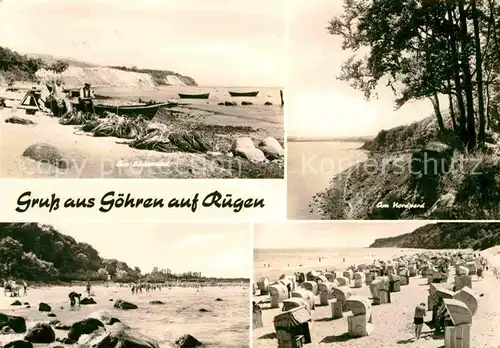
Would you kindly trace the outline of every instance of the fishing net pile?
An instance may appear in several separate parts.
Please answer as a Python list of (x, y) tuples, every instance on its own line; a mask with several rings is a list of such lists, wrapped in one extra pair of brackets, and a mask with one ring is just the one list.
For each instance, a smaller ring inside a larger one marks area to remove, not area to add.
[(146, 120), (141, 117), (133, 118), (122, 117), (112, 113), (105, 114), (105, 117), (100, 118), (96, 115), (84, 113), (80, 111), (68, 112), (60, 118), (59, 123), (65, 125), (80, 125), (82, 130), (100, 137), (114, 137), (131, 140), (129, 146), (135, 148), (153, 150), (164, 152), (170, 152), (181, 151), (193, 153), (202, 153), (218, 150), (218, 144), (215, 139), (216, 135), (208, 132), (202, 132), (191, 129), (184, 129), (174, 126), (168, 127), (164, 125), (155, 128), (151, 127)]

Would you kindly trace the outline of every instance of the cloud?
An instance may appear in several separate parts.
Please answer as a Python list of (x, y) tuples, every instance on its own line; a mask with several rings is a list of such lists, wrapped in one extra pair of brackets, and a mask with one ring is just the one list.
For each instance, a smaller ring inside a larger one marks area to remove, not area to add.
[(180, 241), (175, 244), (175, 247), (182, 248), (187, 248), (198, 247), (203, 245), (210, 246), (210, 244), (219, 241), (223, 236), (220, 234), (208, 234), (202, 233), (204, 234), (193, 234), (183, 237)]

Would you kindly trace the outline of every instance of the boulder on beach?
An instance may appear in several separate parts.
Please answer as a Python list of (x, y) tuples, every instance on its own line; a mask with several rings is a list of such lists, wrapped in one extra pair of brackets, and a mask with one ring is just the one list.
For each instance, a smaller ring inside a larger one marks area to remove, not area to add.
[(210, 312), (210, 311), (204, 308), (200, 308), (199, 311), (200, 312)]
[(30, 329), (29, 329), (25, 337), (25, 340), (34, 343), (43, 343), (47, 344), (55, 341), (55, 332), (49, 324), (43, 323), (39, 323)]
[(107, 325), (114, 325), (112, 324), (117, 323), (121, 322), (118, 318), (114, 317), (111, 316), (110, 312), (109, 312), (105, 310), (98, 310), (88, 315), (87, 318), (93, 318), (98, 320)]
[(5, 335), (12, 334), (13, 332), (13, 331), (9, 326), (5, 326), (1, 329), (0, 334)]
[(14, 301), (11, 305), (12, 306), (20, 306), (23, 304), (18, 300)]
[(271, 159), (275, 159), (280, 158), (284, 156), (284, 150), (280, 143), (274, 138), (272, 137), (268, 137), (261, 141), (259, 145), (259, 149), (265, 154), (266, 158)]
[(24, 302), (23, 305), (29, 306), (31, 304), (28, 302)]
[(67, 331), (71, 328), (70, 327), (69, 325), (66, 325), (62, 323), (59, 323), (54, 325), (54, 328), (58, 330)]
[(115, 308), (126, 310), (137, 309), (138, 307), (138, 306), (132, 303), (119, 299), (115, 302), (114, 307)]
[(262, 162), (266, 160), (266, 156), (264, 154), (261, 150), (256, 148), (251, 138), (245, 137), (241, 137), (234, 140), (232, 147), (232, 151), (235, 156), (239, 156), (249, 160), (254, 163)]
[(30, 342), (23, 340), (15, 340), (17, 341), (12, 341), (8, 343), (3, 347), (5, 348), (33, 348), (33, 344)]
[(44, 163), (48, 163), (57, 167), (61, 169), (67, 169), (69, 166), (69, 161), (67, 161), (59, 150), (55, 147), (51, 145), (43, 143), (37, 143), (32, 145), (31, 145), (24, 151), (22, 155), (26, 157), (30, 158), (36, 161)]
[(99, 320), (95, 318), (87, 318), (73, 324), (70, 328), (68, 334), (68, 338), (69, 338), (77, 342), (81, 335), (85, 335), (90, 334), (96, 331), (100, 328), (104, 328), (104, 324)]
[(152, 300), (154, 301), (150, 301), (149, 304), (154, 305), (164, 305), (165, 303), (161, 301), (157, 300)]
[(71, 345), (76, 344), (74, 343), (77, 343), (69, 338), (66, 337), (61, 339), (57, 338), (56, 341), (64, 344)]
[(7, 314), (0, 313), (0, 329), (3, 329), (5, 327), (10, 327), (14, 332), (18, 333), (22, 333), (26, 332), (27, 328), (26, 326), (26, 322), (24, 318), (17, 316), (5, 315)]
[(47, 304), (42, 302), (42, 303), (39, 304), (38, 309), (39, 311), (46, 312), (51, 312), (51, 306)]
[(221, 298), (216, 298), (215, 300), (216, 302), (223, 301)]
[(189, 333), (178, 338), (175, 342), (176, 346), (180, 348), (192, 348), (203, 347), (203, 344), (191, 335)]
[(155, 340), (129, 328), (124, 325), (118, 324), (110, 327), (108, 331), (98, 336), (87, 344), (89, 346), (95, 348), (113, 348), (122, 347), (145, 348), (159, 348), (159, 343)]
[(53, 313), (49, 313), (48, 316), (49, 317), (57, 317), (57, 315)]
[(267, 101), (263, 104), (267, 106), (273, 105), (273, 103), (269, 101)]
[(92, 298), (83, 298), (80, 302), (81, 305), (90, 305), (97, 304), (95, 300)]
[(241, 104), (241, 105), (245, 106), (249, 105), (253, 105), (253, 103), (251, 102), (246, 101), (242, 101)]
[(235, 102), (229, 101), (225, 101), (224, 104), (226, 106), (235, 106), (238, 104)]

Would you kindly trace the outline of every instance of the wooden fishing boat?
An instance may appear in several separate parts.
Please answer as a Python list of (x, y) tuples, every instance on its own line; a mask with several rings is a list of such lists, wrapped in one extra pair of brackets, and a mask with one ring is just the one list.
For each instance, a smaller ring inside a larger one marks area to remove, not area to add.
[(162, 104), (144, 105), (130, 105), (122, 106), (100, 105), (95, 105), (94, 108), (96, 114), (101, 115), (105, 112), (109, 112), (114, 113), (118, 115), (124, 116), (135, 117), (141, 116), (149, 120), (153, 118), (156, 114), (159, 109), (163, 107), (167, 107), (171, 106), (171, 103), (160, 103)]
[(210, 93), (192, 94), (178, 93), (180, 94), (178, 94), (181, 99), (208, 99)]
[(259, 91), (245, 92), (233, 92), (229, 91), (229, 94), (233, 97), (256, 97), (259, 93)]

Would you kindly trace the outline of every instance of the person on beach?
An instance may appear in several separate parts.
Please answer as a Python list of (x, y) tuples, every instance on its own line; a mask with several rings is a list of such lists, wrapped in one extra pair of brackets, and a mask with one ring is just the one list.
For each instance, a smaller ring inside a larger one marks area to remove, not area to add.
[(88, 294), (89, 298), (91, 295), (91, 285), (89, 281), (86, 286), (86, 290)]
[(23, 281), (24, 296), (27, 296), (27, 285), (26, 281)]
[(75, 306), (76, 302), (77, 299), (78, 301), (78, 305), (80, 305), (81, 294), (79, 293), (74, 292), (70, 292), (68, 296), (69, 296), (70, 302), (70, 306), (73, 307)]
[(483, 268), (481, 267), (480, 266), (477, 270), (477, 274), (478, 280), (482, 278), (484, 278), (483, 273)]
[(87, 113), (95, 113), (94, 111), (94, 107), (93, 100), (95, 97), (93, 92), (91, 88), (91, 84), (89, 83), (85, 83), (84, 87), (80, 90), (79, 102), (80, 110)]
[(52, 108), (51, 109), (52, 97), (52, 85), (48, 82), (44, 85), (40, 87), (40, 92), (38, 100), (37, 99), (40, 108), (42, 111), (47, 113), (51, 112)]
[(414, 319), (415, 329), (415, 340), (419, 340), (424, 322), (425, 315), (426, 311), (425, 307), (425, 303), (420, 303), (415, 309)]

